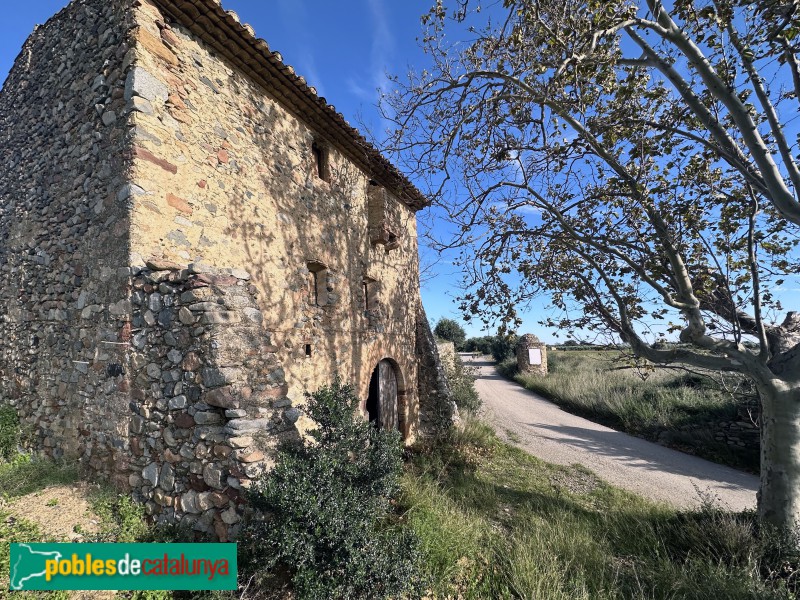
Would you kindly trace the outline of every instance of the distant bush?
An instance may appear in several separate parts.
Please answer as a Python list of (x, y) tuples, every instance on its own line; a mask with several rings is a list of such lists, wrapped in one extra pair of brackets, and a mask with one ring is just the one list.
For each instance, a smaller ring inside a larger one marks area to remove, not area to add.
[(456, 350), (461, 352), (466, 339), (466, 333), (463, 328), (454, 320), (446, 318), (441, 318), (437, 323), (433, 332), (436, 337), (442, 340), (453, 342)]
[(481, 400), (474, 386), (475, 378), (475, 369), (464, 364), (460, 357), (456, 354), (451, 366), (449, 363), (445, 363), (445, 369), (448, 382), (455, 402), (459, 410), (475, 414), (481, 406)]
[(595, 345), (586, 343), (576, 344), (578, 343), (569, 344), (569, 340), (567, 343), (560, 345), (556, 345), (552, 346), (553, 349), (563, 351), (597, 351), (614, 350), (615, 346), (601, 345)]
[(516, 353), (516, 346), (519, 339), (515, 332), (504, 336), (497, 336), (495, 337), (491, 347), (491, 354), (496, 362), (500, 363), (510, 358), (515, 357)]
[(503, 336), (487, 336), (475, 337), (467, 339), (463, 346), (463, 351), (468, 352), (478, 352), (484, 355), (490, 355), (499, 363), (511, 357), (515, 356), (517, 342), (519, 337), (514, 333)]
[(472, 337), (467, 339), (464, 344), (463, 351), (468, 352), (479, 353), (483, 355), (490, 355), (492, 350), (492, 345), (495, 339), (495, 336), (481, 336), (479, 337)]
[(497, 363), (496, 368), (499, 373), (507, 378), (514, 379), (519, 372), (518, 369), (518, 364), (516, 358), (509, 358), (501, 362)]
[(418, 545), (416, 536), (401, 525), (390, 509), (399, 489), (402, 460), (399, 432), (379, 431), (356, 414), (358, 399), (351, 388), (337, 382), (309, 396), (306, 411), (319, 427), (310, 433), (312, 439), (281, 447), (275, 468), (253, 485), (250, 495), (251, 506), (267, 515), (264, 521), (255, 521), (245, 529), (242, 543), (253, 564), (278, 572), (287, 572), (298, 598), (313, 599), (343, 598), (356, 599), (419, 596)]

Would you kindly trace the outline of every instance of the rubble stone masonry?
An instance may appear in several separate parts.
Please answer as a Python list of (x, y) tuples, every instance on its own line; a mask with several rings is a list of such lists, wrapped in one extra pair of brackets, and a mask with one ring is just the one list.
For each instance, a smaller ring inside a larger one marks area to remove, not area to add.
[(0, 392), (2, 399), (16, 406), (23, 423), (33, 434), (32, 445), (55, 457), (79, 457), (86, 466), (108, 477), (127, 477), (125, 464), (129, 453), (128, 421), (130, 396), (126, 334), (130, 330), (129, 269), (130, 217), (125, 203), (118, 200), (118, 193), (125, 185), (131, 165), (125, 110), (124, 88), (134, 16), (119, 3), (94, 1), (71, 4), (45, 25), (37, 28), (23, 47), (0, 93), (0, 362)]
[(417, 357), (427, 325), (420, 305), (415, 212), (348, 159), (322, 128), (312, 126), (164, 12), (160, 3), (143, 0), (75, 0), (28, 39), (0, 95), (0, 401), (13, 404), (32, 433), (28, 444), (54, 457), (77, 458), (89, 473), (132, 491), (155, 519), (183, 522), (225, 540), (236, 534), (243, 511), (243, 488), (268, 465), (279, 440), (301, 435), (310, 424), (302, 414), (304, 396), (337, 376), (353, 384), (366, 403), (372, 373), (380, 360), (389, 358), (396, 371), (401, 429), (408, 442), (433, 418), (420, 415), (420, 383), (431, 414), (449, 401), (435, 355)]

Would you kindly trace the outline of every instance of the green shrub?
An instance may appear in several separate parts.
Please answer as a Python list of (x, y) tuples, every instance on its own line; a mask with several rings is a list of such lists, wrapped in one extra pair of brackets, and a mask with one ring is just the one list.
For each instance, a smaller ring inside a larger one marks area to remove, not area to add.
[(433, 332), (436, 337), (442, 340), (453, 342), (456, 350), (461, 352), (466, 338), (466, 334), (463, 328), (454, 320), (442, 317), (437, 323)]
[(4, 405), (0, 407), (0, 458), (4, 460), (10, 460), (17, 452), (20, 436), (20, 428), (19, 419), (16, 411), (12, 406)]
[(499, 363), (515, 356), (516, 346), (519, 339), (515, 332), (504, 335), (486, 336), (469, 338), (463, 345), (463, 351), (470, 352), (478, 352), (484, 355), (490, 355)]
[(499, 335), (495, 337), (491, 345), (491, 353), (496, 362), (500, 363), (515, 356), (516, 346), (519, 339), (515, 332), (507, 335)]
[(60, 462), (56, 463), (46, 459), (24, 454), (16, 454), (9, 460), (5, 462), (0, 462), (0, 496), (7, 498), (16, 498), (39, 490), (51, 485), (67, 485), (75, 482), (78, 478), (77, 465)]
[(451, 364), (449, 361), (445, 361), (445, 367), (446, 375), (455, 403), (460, 410), (475, 414), (481, 406), (481, 400), (474, 386), (475, 378), (475, 369), (464, 364), (460, 357), (456, 354)]
[(468, 338), (464, 344), (463, 351), (468, 352), (476, 352), (485, 355), (490, 355), (492, 350), (492, 345), (495, 339), (495, 336), (482, 336), (480, 337), (474, 337)]
[(308, 397), (306, 412), (319, 426), (310, 433), (312, 439), (281, 447), (275, 468), (253, 485), (250, 495), (251, 506), (267, 515), (265, 520), (256, 520), (245, 529), (242, 543), (248, 555), (243, 562), (265, 567), (276, 573), (288, 573), (298, 598), (377, 598), (398, 597), (418, 591), (420, 580), (418, 573), (418, 540), (389, 509), (399, 491), (399, 477), (403, 468), (399, 432), (379, 431), (356, 414), (358, 399), (351, 388), (337, 381)]
[(518, 368), (518, 364), (516, 358), (511, 357), (506, 359), (501, 362), (497, 363), (496, 368), (499, 373), (505, 377), (510, 379), (514, 379), (519, 373)]

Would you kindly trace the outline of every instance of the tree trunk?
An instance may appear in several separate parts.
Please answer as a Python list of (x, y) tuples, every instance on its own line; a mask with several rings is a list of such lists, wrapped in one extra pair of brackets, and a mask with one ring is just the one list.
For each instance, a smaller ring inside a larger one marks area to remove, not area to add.
[(781, 382), (781, 385), (759, 386), (762, 407), (761, 424), (761, 466), (759, 500), (759, 514), (765, 520), (781, 528), (790, 528), (800, 525), (800, 383)]

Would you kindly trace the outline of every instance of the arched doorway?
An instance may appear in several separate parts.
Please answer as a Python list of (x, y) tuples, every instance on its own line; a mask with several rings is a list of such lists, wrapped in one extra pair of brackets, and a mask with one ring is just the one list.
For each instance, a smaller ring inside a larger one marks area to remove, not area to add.
[(393, 365), (391, 361), (385, 359), (380, 361), (373, 372), (370, 382), (368, 398), (366, 404), (366, 410), (370, 423), (381, 429), (395, 430), (399, 429), (398, 406), (398, 379)]

